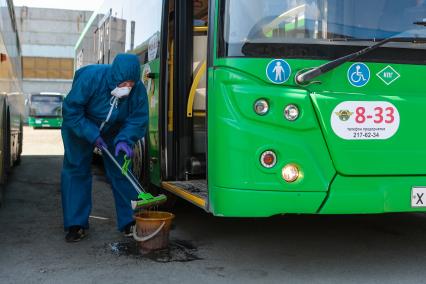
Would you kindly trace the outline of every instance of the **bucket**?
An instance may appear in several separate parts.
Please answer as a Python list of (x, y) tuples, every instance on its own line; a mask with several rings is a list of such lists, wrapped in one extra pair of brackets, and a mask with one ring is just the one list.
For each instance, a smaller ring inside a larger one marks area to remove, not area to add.
[(138, 243), (142, 252), (147, 252), (155, 250), (163, 249), (167, 247), (169, 242), (169, 234), (172, 221), (175, 216), (171, 213), (158, 211), (144, 211), (135, 215), (136, 224), (133, 231), (133, 237)]

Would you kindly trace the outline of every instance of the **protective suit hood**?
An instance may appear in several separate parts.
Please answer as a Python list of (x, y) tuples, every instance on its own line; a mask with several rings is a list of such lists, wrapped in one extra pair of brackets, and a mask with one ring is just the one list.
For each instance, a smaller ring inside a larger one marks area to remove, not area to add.
[(108, 77), (108, 85), (111, 90), (115, 88), (121, 83), (125, 81), (129, 81), (130, 80), (136, 83), (140, 80), (141, 72), (139, 60), (137, 56), (132, 54), (118, 54), (115, 58), (112, 64), (110, 73)]

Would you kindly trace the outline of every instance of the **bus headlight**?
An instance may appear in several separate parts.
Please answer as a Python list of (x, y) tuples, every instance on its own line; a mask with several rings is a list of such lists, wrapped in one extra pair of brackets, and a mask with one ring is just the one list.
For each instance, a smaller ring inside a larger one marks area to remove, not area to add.
[(260, 99), (256, 101), (254, 105), (254, 110), (256, 113), (257, 114), (262, 116), (268, 113), (269, 109), (269, 105), (266, 99)]
[(299, 115), (299, 110), (297, 106), (293, 104), (290, 104), (286, 106), (284, 110), (284, 115), (286, 119), (290, 121), (294, 121), (298, 119)]
[(293, 164), (287, 164), (282, 170), (282, 177), (286, 182), (291, 183), (296, 181), (299, 177), (299, 170), (297, 166)]

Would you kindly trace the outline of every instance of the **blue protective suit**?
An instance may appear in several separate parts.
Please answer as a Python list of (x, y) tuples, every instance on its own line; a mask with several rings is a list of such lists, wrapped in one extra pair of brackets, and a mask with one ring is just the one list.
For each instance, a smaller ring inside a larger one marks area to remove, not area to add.
[[(91, 193), (92, 181), (91, 164), (95, 140), (101, 135), (107, 144), (110, 152), (114, 153), (115, 145), (120, 141), (124, 141), (132, 146), (145, 135), (148, 121), (148, 107), (146, 89), (140, 80), (141, 76), (140, 64), (137, 56), (128, 54), (119, 54), (115, 59), (112, 65), (89, 65), (76, 71), (71, 91), (64, 100), (62, 134), (65, 152), (61, 180), (63, 214), (65, 228), (76, 225), (88, 228), (88, 221), (92, 206)], [(118, 229), (121, 231), (129, 223), (133, 221), (133, 214), (130, 201), (137, 198), (137, 194), (131, 185), (107, 156), (103, 155), (105, 170), (112, 187), (116, 208)], [(121, 83), (132, 79), (135, 83), (129, 96), (119, 100), (118, 105), (113, 110), (109, 121), (100, 132), (99, 127), (105, 121), (111, 106), (111, 91)], [(118, 158), (119, 163), (123, 164), (123, 153)]]

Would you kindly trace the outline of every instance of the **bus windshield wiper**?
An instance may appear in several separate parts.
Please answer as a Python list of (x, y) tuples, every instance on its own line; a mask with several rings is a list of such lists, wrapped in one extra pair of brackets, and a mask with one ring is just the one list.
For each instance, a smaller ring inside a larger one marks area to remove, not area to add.
[(415, 26), (416, 25), (426, 26), (426, 19), (424, 19), (421, 21), (414, 22)]
[(345, 63), (361, 56), (374, 50), (375, 50), (384, 45), (391, 42), (399, 42), (422, 43), (426, 43), (426, 37), (392, 37), (382, 40), (375, 44), (361, 50), (353, 53), (334, 60), (314, 68), (302, 73), (298, 74), (295, 79), (297, 83), (302, 85), (319, 76), (332, 70)]
[(383, 38), (347, 38), (341, 37), (343, 38), (333, 38), (327, 39), (327, 41), (334, 42), (379, 42), (383, 40)]

